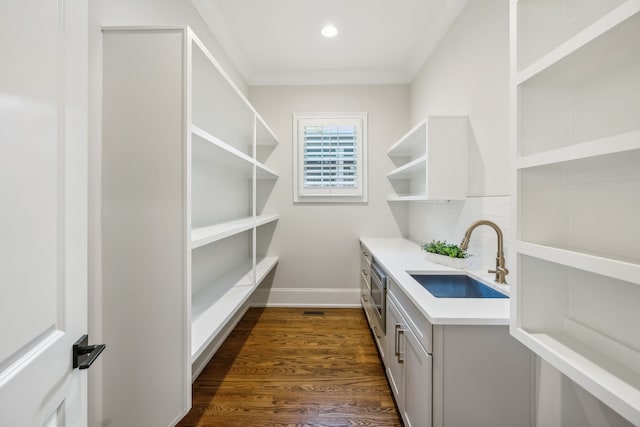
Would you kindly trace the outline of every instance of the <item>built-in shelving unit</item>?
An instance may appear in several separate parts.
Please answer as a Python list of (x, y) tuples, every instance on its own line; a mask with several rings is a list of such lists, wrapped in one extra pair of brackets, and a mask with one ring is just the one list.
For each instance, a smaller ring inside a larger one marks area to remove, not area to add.
[[(272, 186), (278, 175), (263, 163), (278, 142), (274, 134), (224, 72), (213, 56), (196, 36), (191, 33), (192, 64), (191, 73), (192, 117), (191, 134), (210, 143), (208, 147), (199, 147), (199, 141), (192, 143), (192, 269), (191, 359), (195, 363), (209, 347), (217, 348), (228, 332), (228, 324), (262, 280), (266, 272), (276, 264), (278, 258), (259, 256), (256, 251), (258, 229), (267, 224), (275, 224), (279, 215), (258, 212), (256, 193), (260, 182), (266, 182), (266, 186)], [(195, 370), (199, 371), (203, 363), (199, 363)]]
[(514, 202), (517, 241), (511, 329), (512, 334), (548, 362), (633, 423), (640, 424), (640, 333), (636, 325), (640, 323), (640, 245), (640, 228), (636, 226), (640, 208), (640, 55), (640, 0), (553, 1), (513, 0), (511, 4), (512, 45), (512, 97), (516, 187)]
[[(270, 240), (279, 218), (269, 200), (278, 175), (265, 164), (279, 140), (230, 79), (207, 48), (188, 27), (152, 28), (126, 28), (104, 29), (105, 99), (103, 231), (106, 237), (105, 258), (125, 261), (104, 263), (104, 269), (122, 272), (120, 282), (103, 283), (107, 293), (122, 295), (122, 303), (115, 307), (105, 307), (107, 323), (120, 324), (108, 338), (114, 372), (106, 370), (105, 374), (127, 375), (131, 381), (143, 383), (155, 379), (149, 395), (156, 389), (182, 393), (174, 398), (155, 399), (153, 404), (175, 408), (172, 418), (149, 419), (148, 425), (172, 425), (190, 406), (190, 385), (242, 315), (253, 292), (275, 267), (279, 259), (269, 252)], [(127, 352), (117, 350), (140, 342), (141, 350), (154, 356), (153, 363), (128, 368)]]
[(430, 116), (414, 127), (388, 150), (387, 154), (397, 167), (386, 175), (396, 192), (388, 196), (387, 201), (420, 201), (443, 200), (458, 200), (467, 198), (467, 146), (468, 118), (461, 116)]

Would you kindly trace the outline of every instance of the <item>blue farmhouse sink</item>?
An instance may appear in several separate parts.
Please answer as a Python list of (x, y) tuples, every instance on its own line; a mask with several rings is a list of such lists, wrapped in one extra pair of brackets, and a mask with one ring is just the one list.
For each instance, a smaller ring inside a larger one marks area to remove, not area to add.
[(410, 274), (414, 279), (429, 292), (434, 296), (438, 298), (508, 298), (508, 296), (501, 293), (466, 275), (440, 275), (418, 274)]

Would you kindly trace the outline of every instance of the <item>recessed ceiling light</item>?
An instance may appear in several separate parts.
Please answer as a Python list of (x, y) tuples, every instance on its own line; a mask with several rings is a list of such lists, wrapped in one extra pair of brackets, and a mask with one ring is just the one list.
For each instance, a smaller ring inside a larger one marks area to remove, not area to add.
[(336, 27), (330, 24), (328, 24), (322, 28), (321, 33), (324, 37), (329, 38), (335, 37), (338, 33), (338, 31)]

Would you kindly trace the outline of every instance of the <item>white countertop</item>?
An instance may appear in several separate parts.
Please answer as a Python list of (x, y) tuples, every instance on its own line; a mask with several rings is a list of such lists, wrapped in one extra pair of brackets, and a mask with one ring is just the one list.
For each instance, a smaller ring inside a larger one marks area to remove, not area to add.
[[(387, 272), (432, 324), (479, 325), (509, 325), (510, 299), (482, 298), (436, 298), (425, 289), (407, 273), (448, 274), (459, 274), (461, 270), (430, 262), (425, 259), (425, 254), (418, 244), (403, 238), (360, 238), (361, 243), (370, 251), (373, 257)], [(485, 284), (506, 294), (510, 293), (508, 285), (499, 285), (492, 281), (496, 275), (488, 273), (464, 270), (464, 272)]]

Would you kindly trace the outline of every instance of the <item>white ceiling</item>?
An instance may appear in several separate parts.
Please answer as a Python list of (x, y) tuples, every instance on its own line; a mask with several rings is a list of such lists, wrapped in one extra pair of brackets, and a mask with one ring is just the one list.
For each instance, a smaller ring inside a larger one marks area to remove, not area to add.
[[(390, 84), (411, 82), (467, 0), (191, 0), (237, 67), (249, 85), (342, 84)], [(319, 30), (329, 22), (338, 28), (339, 34), (330, 40), (322, 37)]]

